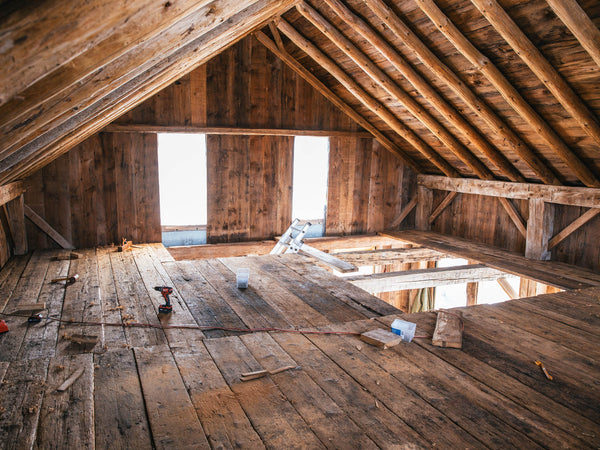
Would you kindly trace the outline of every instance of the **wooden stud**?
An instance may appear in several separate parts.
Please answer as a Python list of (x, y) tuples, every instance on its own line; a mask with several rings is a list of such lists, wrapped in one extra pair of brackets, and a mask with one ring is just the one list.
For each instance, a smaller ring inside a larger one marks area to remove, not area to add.
[(403, 151), (388, 138), (370, 123), (366, 120), (335, 94), (326, 86), (313, 74), (299, 63), (290, 55), (286, 52), (280, 51), (275, 44), (262, 32), (258, 32), (254, 35), (262, 44), (275, 54), (293, 70), (325, 97), (361, 126), (368, 131), (388, 150), (403, 161), (410, 167), (418, 173), (422, 173), (422, 168), (418, 165)]
[(498, 3), (494, 0), (470, 0), (513, 49), (561, 104), (578, 123), (587, 134), (600, 144), (600, 125), (596, 117), (587, 106), (558, 72), (542, 54)]
[(6, 203), (6, 212), (14, 246), (13, 253), (16, 255), (22, 255), (28, 253), (28, 246), (25, 222), (25, 207), (23, 194), (20, 194), (18, 197), (11, 200)]
[[(582, 162), (548, 124), (529, 104), (493, 63), (474, 46), (439, 8), (433, 0), (417, 0), (417, 4), (436, 26), (473, 66), (484, 74), (507, 102), (546, 142), (565, 162), (583, 183), (590, 187), (600, 187), (600, 182), (586, 164)], [(549, 0), (549, 4), (556, 3), (560, 8), (569, 9), (564, 4), (563, 0)], [(598, 42), (600, 42), (600, 31), (589, 21), (598, 36)], [(573, 3), (578, 6), (576, 0), (569, 0), (569, 3)], [(598, 61), (600, 65), (600, 49)]]
[(389, 44), (365, 22), (353, 13), (338, 0), (326, 0), (326, 2), (333, 10), (337, 14), (384, 56), (415, 88), (442, 116), (458, 130), (476, 147), (499, 168), (500, 172), (513, 181), (525, 181), (525, 179), (504, 156), (498, 151), (472, 126), (464, 119), (462, 115), (443, 99), (431, 85), (417, 73), (409, 63)]
[(496, 280), (500, 286), (509, 297), (510, 301), (511, 300), (518, 298), (518, 295), (515, 291), (512, 286), (505, 277), (501, 277)]
[[(402, 39), (404, 44), (414, 52), (422, 63), (450, 88), (479, 116), (486, 122), (491, 129), (509, 143), (514, 152), (520, 156), (534, 171), (544, 183), (557, 185), (561, 183), (556, 176), (514, 132), (504, 121), (493, 112), (489, 106), (464, 84), (452, 70), (441, 62), (433, 53), (390, 8), (380, 0), (365, 0), (366, 5), (394, 32)], [(335, 0), (326, 0), (330, 2)]]
[(478, 293), (479, 283), (477, 282), (469, 282), (466, 286), (466, 294), (467, 300), (466, 305), (468, 306), (472, 306), (477, 305)]
[(431, 224), (429, 220), (432, 214), (433, 202), (433, 194), (432, 190), (426, 188), (421, 185), (417, 186), (417, 196), (418, 200), (416, 213), (415, 224), (416, 229), (424, 231), (431, 229)]
[(561, 242), (565, 239), (571, 234), (589, 221), (600, 213), (600, 209), (590, 209), (581, 216), (566, 227), (554, 236), (550, 240), (548, 244), (548, 250), (550, 250)]
[(354, 96), (369, 109), (380, 118), (397, 133), (433, 163), (440, 170), (447, 176), (455, 176), (459, 174), (449, 163), (423, 141), (411, 130), (407, 127), (383, 105), (367, 93), (338, 66), (328, 57), (323, 53), (313, 44), (292, 27), (289, 23), (282, 19), (278, 23), (278, 29), (286, 35), (300, 48), (321, 66), (327, 70)]

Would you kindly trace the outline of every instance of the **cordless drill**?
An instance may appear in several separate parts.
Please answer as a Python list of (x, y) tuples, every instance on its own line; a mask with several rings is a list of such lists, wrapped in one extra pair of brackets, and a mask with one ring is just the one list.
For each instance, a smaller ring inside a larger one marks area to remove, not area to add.
[(161, 294), (165, 300), (165, 304), (159, 305), (159, 313), (172, 313), (172, 307), (169, 295), (173, 294), (173, 288), (166, 286), (156, 286), (153, 288)]

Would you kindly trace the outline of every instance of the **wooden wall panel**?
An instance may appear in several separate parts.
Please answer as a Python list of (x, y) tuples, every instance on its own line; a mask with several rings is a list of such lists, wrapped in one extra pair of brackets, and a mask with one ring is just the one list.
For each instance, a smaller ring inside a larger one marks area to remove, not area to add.
[[(111, 134), (96, 134), (26, 180), (27, 191), (25, 195), (25, 202), (44, 218), (47, 222), (76, 247), (82, 248), (119, 242), (124, 237), (139, 242), (161, 242), (158, 184), (157, 148), (156, 135), (121, 133)], [(30, 223), (27, 230), (30, 248), (49, 248), (57, 245)]]
[[(326, 224), (326, 235), (338, 235), (369, 233), (385, 230), (398, 215), (405, 204), (410, 201), (415, 191), (415, 175), (396, 158), (383, 148), (373, 139), (344, 137), (340, 138), (330, 138), (329, 165), (328, 201)], [(415, 222), (412, 215), (402, 224), (409, 227)]]
[(269, 136), (207, 136), (208, 193), (208, 212), (207, 237), (208, 243), (231, 242), (265, 239), (281, 233), (291, 224), (292, 181), (293, 161), (293, 138)]
[(204, 125), (218, 127), (245, 127), (356, 131), (361, 129), (356, 124), (290, 69), (253, 37), (249, 36), (223, 52), (128, 113), (120, 117), (115, 123), (128, 124), (178, 125)]
[[(497, 199), (486, 196), (459, 194), (452, 203), (434, 222), (432, 226), (433, 231), (465, 238), (524, 254), (525, 248), (525, 239), (518, 231)], [(555, 247), (551, 252), (551, 259), (588, 268), (600, 272), (600, 220), (597, 216)], [(560, 205), (555, 205), (554, 234), (563, 229), (583, 213), (587, 209)], [(512, 201), (520, 211), (522, 217), (526, 220), (529, 214), (527, 201)], [(441, 201), (444, 193), (434, 191), (434, 207)]]

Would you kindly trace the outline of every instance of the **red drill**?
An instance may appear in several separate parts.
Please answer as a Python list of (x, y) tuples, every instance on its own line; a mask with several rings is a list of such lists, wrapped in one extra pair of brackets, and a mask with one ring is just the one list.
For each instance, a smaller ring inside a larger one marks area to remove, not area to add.
[(159, 305), (159, 313), (168, 313), (172, 312), (172, 307), (169, 295), (173, 294), (173, 288), (166, 286), (156, 286), (153, 288), (157, 291), (159, 291), (165, 300), (166, 304)]

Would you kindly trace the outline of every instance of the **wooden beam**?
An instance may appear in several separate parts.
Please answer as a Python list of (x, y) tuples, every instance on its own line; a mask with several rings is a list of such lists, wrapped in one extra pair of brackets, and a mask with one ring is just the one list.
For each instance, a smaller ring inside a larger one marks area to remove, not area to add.
[(600, 68), (600, 31), (576, 0), (545, 0), (559, 18), (567, 27)]
[(269, 29), (271, 32), (279, 50), (284, 51), (285, 51), (285, 47), (281, 38), (280, 34), (278, 30), (275, 22), (271, 21), (270, 23), (269, 21)]
[(542, 199), (537, 198), (529, 200), (529, 217), (527, 223), (527, 233), (525, 257), (540, 260), (550, 260), (551, 257), (548, 245), (549, 240), (552, 235), (553, 228), (554, 212), (553, 207)]
[(500, 286), (508, 296), (511, 300), (518, 298), (518, 294), (517, 293), (512, 286), (505, 277), (501, 277), (496, 280)]
[(398, 216), (394, 219), (390, 225), (390, 229), (396, 228), (400, 225), (412, 210), (417, 206), (418, 200), (418, 196), (415, 195), (410, 201), (402, 210)]
[(446, 128), (385, 73), (380, 69), (357, 47), (313, 8), (303, 2), (298, 4), (296, 8), (302, 15), (327, 37), (378, 85), (390, 95), (392, 99), (402, 105), (440, 141), (473, 171), (478, 177), (486, 179), (493, 179), (494, 175), (485, 164), (484, 164), (449, 132)]
[(549, 240), (548, 249), (549, 251), (565, 239), (571, 234), (589, 221), (600, 213), (600, 209), (594, 209), (596, 208), (587, 210), (585, 213), (562, 230)]
[(417, 180), (419, 185), (427, 188), (471, 194), (527, 200), (535, 198), (542, 199), (546, 202), (592, 208), (600, 208), (600, 189), (594, 188), (551, 186), (539, 184), (520, 183), (444, 177), (428, 175), (418, 175)]
[(152, 133), (188, 133), (214, 135), (270, 136), (316, 136), (339, 137), (373, 138), (372, 133), (361, 131), (332, 130), (290, 129), (262, 128), (224, 127), (190, 126), (168, 126), (137, 124), (110, 124), (102, 131), (117, 133), (121, 132)]
[(300, 253), (313, 258), (321, 262), (342, 273), (346, 273), (357, 272), (358, 268), (354, 265), (346, 261), (342, 260), (331, 254), (322, 251), (305, 243), (299, 250)]
[(382, 133), (335, 94), (326, 86), (313, 74), (293, 58), (289, 53), (282, 51), (262, 32), (258, 32), (254, 35), (261, 43), (277, 56), (293, 70), (313, 87), (347, 115), (365, 129), (369, 131), (384, 147), (418, 173), (422, 173), (422, 168), (414, 162), (415, 161)]
[(358, 266), (388, 265), (402, 263), (413, 263), (435, 261), (448, 257), (448, 255), (431, 249), (416, 247), (418, 248), (394, 249), (383, 249), (363, 251), (343, 252), (334, 253), (338, 258)]
[[(267, 240), (265, 241), (256, 241), (202, 245), (192, 246), (170, 247), (166, 248), (175, 260), (204, 259), (211, 259), (223, 257), (231, 257), (251, 255), (268, 255), (278, 241), (274, 240)], [(332, 236), (320, 238), (309, 238), (304, 241), (313, 247), (323, 251), (333, 252), (337, 250), (371, 249), (377, 246), (397, 244), (397, 240), (376, 235), (357, 235), (353, 236)]]
[(389, 61), (396, 70), (411, 83), (420, 95), (428, 102), (450, 123), (458, 130), (479, 150), (498, 167), (501, 173), (513, 181), (525, 181), (524, 177), (517, 171), (504, 155), (498, 151), (457, 111), (443, 98), (437, 92), (399, 53), (368, 24), (352, 12), (340, 0), (325, 0), (329, 7), (352, 28), (353, 32), (357, 32), (361, 35)]
[(477, 305), (479, 283), (477, 282), (469, 282), (466, 286), (466, 299), (467, 297), (466, 305), (468, 306), (472, 306)]
[[(280, 14), (293, 5), (296, 0), (257, 0), (237, 14), (225, 20), (220, 15), (223, 11), (216, 8), (204, 19), (216, 22), (214, 27), (207, 23), (207, 27), (193, 28), (190, 34), (193, 38), (187, 43), (178, 36), (176, 50), (169, 54), (161, 53), (155, 60), (147, 61), (143, 49), (139, 49), (144, 63), (143, 70), (134, 77), (125, 77), (124, 83), (110, 84), (110, 89), (104, 93), (102, 99), (85, 108), (70, 103), (66, 115), (61, 116), (62, 124), (58, 127), (52, 127), (33, 141), (20, 148), (14, 153), (0, 161), (0, 183), (17, 179), (31, 174), (85, 139), (100, 130), (125, 112), (141, 103), (182, 76), (205, 62), (221, 49), (237, 41), (263, 24), (274, 15)], [(105, 87), (105, 83), (94, 84), (94, 92)], [(187, 35), (188, 27), (182, 35)], [(198, 23), (206, 23), (202, 19)], [(103, 71), (101, 76), (107, 76)]]
[(432, 213), (428, 220), (430, 224), (434, 224), (433, 223), (438, 216), (450, 205), (454, 199), (458, 194), (457, 192), (449, 192), (446, 196), (438, 206)]
[[(433, 0), (417, 0), (417, 4), (436, 26), (473, 66), (485, 75), (511, 107), (518, 113), (561, 158), (584, 184), (590, 187), (600, 187), (600, 182), (586, 164), (582, 162), (539, 114), (527, 102), (494, 64), (473, 45), (438, 7)], [(557, 3), (564, 5), (563, 0), (550, 0), (550, 3)], [(600, 42), (600, 33), (596, 27), (592, 25), (599, 37), (597, 42)], [(569, 0), (570, 3), (578, 4), (575, 0)]]
[(416, 289), (481, 281), (492, 280), (505, 276), (505, 273), (481, 264), (476, 265), (466, 265), (451, 267), (428, 269), (411, 270), (400, 272), (392, 272), (368, 275), (346, 277), (343, 279), (371, 293), (390, 292), (412, 289)]
[(281, 19), (278, 23), (278, 28), (282, 32), (317, 63), (331, 74), (345, 88), (366, 107), (369, 109), (388, 125), (395, 132), (404, 139), (433, 163), (443, 173), (448, 176), (459, 176), (458, 172), (443, 158), (416, 135), (412, 130), (407, 127), (382, 104), (377, 100), (372, 97), (328, 57), (323, 53), (313, 44), (296, 30), (285, 20)]
[(402, 242), (415, 244), (430, 248), (462, 258), (475, 261), (508, 273), (523, 277), (563, 289), (580, 289), (595, 286), (600, 286), (600, 273), (576, 266), (553, 261), (538, 261), (527, 258), (515, 252), (506, 251), (501, 249), (454, 236), (445, 235), (428, 231), (405, 230), (401, 231), (386, 231), (380, 235), (395, 238)]
[(470, 0), (512, 48), (515, 52), (529, 67), (539, 79), (577, 122), (587, 134), (600, 144), (600, 124), (595, 116), (559, 73), (542, 54), (498, 3), (494, 0)]
[(11, 234), (14, 247), (13, 252), (14, 255), (25, 255), (28, 251), (28, 246), (25, 222), (24, 196), (21, 192), (19, 196), (5, 203), (7, 218)]
[(59, 245), (64, 249), (74, 249), (73, 245), (69, 242), (53, 228), (41, 217), (27, 205), (24, 205), (25, 216), (41, 230), (51, 238)]
[(25, 187), (21, 181), (17, 181), (11, 183), (0, 186), (0, 205), (3, 205), (10, 201), (19, 197), (25, 192)]
[(418, 199), (415, 222), (415, 228), (422, 231), (431, 230), (431, 223), (429, 220), (432, 214), (433, 204), (433, 191), (421, 185), (417, 186), (417, 195)]
[(540, 178), (544, 182), (548, 184), (560, 184), (558, 178), (512, 130), (499, 116), (494, 113), (490, 107), (465, 85), (451, 69), (441, 62), (438, 58), (395, 13), (392, 9), (380, 0), (365, 0), (365, 4), (395, 33), (400, 37), (405, 45), (415, 53), (419, 60), (453, 91), (470, 108), (489, 125), (493, 132), (501, 136), (511, 146), (512, 150), (524, 160)]

